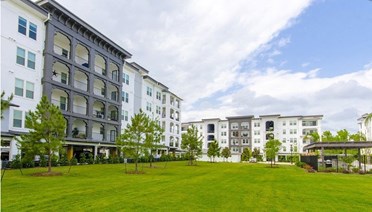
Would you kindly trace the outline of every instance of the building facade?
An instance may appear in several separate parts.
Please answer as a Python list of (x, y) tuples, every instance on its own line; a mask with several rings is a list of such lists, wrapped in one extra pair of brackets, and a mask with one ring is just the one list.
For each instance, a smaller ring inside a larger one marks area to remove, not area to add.
[(368, 114), (369, 113), (365, 113), (359, 118), (357, 120), (359, 131), (365, 135), (367, 141), (372, 141), (372, 119), (371, 119), (368, 121), (366, 121)]
[[(47, 96), (51, 103), (59, 107), (67, 123), (66, 130), (65, 146), (69, 159), (75, 155), (79, 157), (80, 153), (91, 152), (95, 156), (99, 154), (111, 155), (117, 153), (115, 142), (116, 138), (130, 122), (131, 118), (142, 109), (150, 118), (157, 119), (164, 129), (173, 129), (166, 132), (163, 141), (164, 147), (161, 153), (178, 150), (180, 146), (180, 127), (181, 99), (174, 94), (164, 85), (150, 77), (149, 72), (138, 64), (126, 62), (132, 55), (114, 42), (62, 6), (53, 0), (41, 0), (34, 3), (28, 0), (12, 1), (2, 1), (1, 9), (2, 13), (2, 42), (1, 51), (2, 89), (7, 95), (14, 94), (13, 104), (18, 105), (4, 112), (1, 130), (2, 136), (7, 142), (2, 143), (2, 150), (9, 153), (6, 159), (12, 160), (19, 153), (16, 147), (15, 137), (28, 131), (24, 125), (25, 116), (29, 110), (34, 110), (43, 95)], [(168, 111), (168, 116), (162, 117), (162, 111)]]
[[(303, 153), (303, 148), (304, 146), (313, 142), (308, 135), (315, 131), (321, 134), (321, 125), (322, 115), (306, 116), (282, 116), (279, 114), (274, 115), (262, 115), (257, 117), (251, 116), (243, 116), (227, 117), (226, 120), (214, 119), (203, 119), (200, 121), (184, 123), (182, 125), (182, 131), (184, 134), (189, 126), (194, 125), (198, 128), (199, 134), (203, 136), (203, 153), (201, 160), (209, 161), (209, 159), (206, 154), (208, 148), (208, 144), (215, 139), (219, 142), (220, 148), (229, 147), (232, 154), (231, 161), (238, 162), (241, 160), (241, 154), (244, 148), (248, 148), (252, 150), (257, 149), (265, 160), (264, 146), (270, 138), (277, 139), (281, 142), (281, 147), (277, 157), (284, 158), (296, 154)], [(221, 132), (215, 132), (217, 128)], [(222, 158), (218, 159), (222, 161)]]

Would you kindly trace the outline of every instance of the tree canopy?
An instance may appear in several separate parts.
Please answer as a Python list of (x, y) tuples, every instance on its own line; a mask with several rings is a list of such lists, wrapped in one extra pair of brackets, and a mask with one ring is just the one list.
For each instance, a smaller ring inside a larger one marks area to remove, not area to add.
[(23, 155), (32, 159), (36, 155), (40, 155), (41, 157), (48, 156), (48, 171), (50, 174), (52, 165), (51, 163), (52, 157), (55, 153), (59, 153), (62, 149), (62, 145), (64, 141), (65, 136), (66, 122), (59, 108), (49, 102), (46, 96), (43, 96), (36, 108), (36, 112), (29, 111), (26, 119), (25, 126), (30, 129), (29, 133), (23, 134), (19, 140), (20, 145)]
[(123, 133), (117, 138), (116, 143), (119, 149), (123, 152), (125, 157), (134, 159), (135, 167), (135, 173), (139, 173), (138, 169), (138, 165), (139, 159), (141, 155), (152, 154), (154, 148), (155, 149), (160, 141), (163, 134), (163, 130), (158, 124), (156, 120), (151, 120), (141, 109), (140, 112), (134, 115), (131, 119), (131, 123), (125, 128)]
[(271, 168), (273, 164), (273, 160), (275, 164), (275, 157), (279, 151), (281, 144), (281, 142), (279, 140), (275, 139), (270, 139), (265, 145), (265, 149), (266, 157), (270, 158), (271, 162)]
[(200, 156), (202, 152), (202, 136), (198, 136), (198, 132), (197, 128), (193, 125), (192, 126), (188, 128), (186, 133), (182, 134), (182, 141), (181, 148), (185, 150), (187, 155), (189, 158), (189, 165), (193, 165), (193, 162), (199, 154)]
[(225, 158), (227, 161), (227, 158), (231, 157), (231, 152), (229, 147), (226, 147), (222, 149), (221, 156)]
[(241, 161), (249, 161), (252, 155), (252, 153), (250, 149), (251, 148), (244, 148), (241, 156)]
[(212, 160), (212, 162), (215, 162), (215, 157), (219, 157), (220, 155), (221, 148), (216, 140), (212, 141), (214, 142), (209, 143), (209, 145), (207, 153), (208, 157), (210, 157)]
[(13, 94), (12, 94), (6, 99), (4, 99), (5, 94), (4, 90), (1, 94), (1, 109), (0, 107), (1, 115), (1, 119), (3, 119), (3, 111), (7, 110), (9, 108), (11, 100), (13, 99)]

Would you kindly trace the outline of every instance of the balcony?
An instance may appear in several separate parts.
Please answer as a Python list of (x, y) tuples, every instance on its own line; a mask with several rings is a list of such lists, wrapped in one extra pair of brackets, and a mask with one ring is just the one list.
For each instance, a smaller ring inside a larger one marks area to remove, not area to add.
[(69, 68), (65, 65), (59, 62), (55, 62), (53, 65), (53, 71), (52, 80), (67, 85), (69, 84), (69, 72), (70, 74)]
[(88, 78), (86, 74), (81, 71), (77, 70), (75, 70), (74, 81), (74, 87), (80, 90), (84, 91), (88, 91)]
[(55, 105), (61, 109), (59, 110), (66, 111), (68, 110), (68, 94), (64, 91), (60, 89), (53, 89), (52, 92), (51, 98), (51, 102), (54, 106)]
[(93, 105), (93, 116), (97, 118), (104, 119), (105, 119), (105, 106), (102, 102), (98, 101), (95, 101)]
[(119, 69), (118, 65), (114, 64), (115, 63), (110, 62), (109, 69), (108, 77), (114, 81), (119, 82)]
[(103, 134), (104, 136), (104, 126), (102, 124), (95, 122), (93, 123), (92, 132), (92, 139), (96, 141), (103, 141), (104, 137)]
[(110, 105), (108, 109), (109, 111), (109, 115), (108, 120), (114, 121), (118, 121), (118, 117), (119, 113), (118, 112), (118, 108), (114, 106)]
[(107, 85), (109, 96), (110, 94), (109, 99), (110, 99), (117, 102), (119, 101), (119, 89), (115, 86), (112, 84), (108, 83), (108, 87)]
[(87, 138), (86, 133), (87, 125), (85, 121), (81, 119), (77, 119), (73, 122), (72, 129), (72, 137), (74, 138), (85, 139)]
[(106, 60), (101, 56), (97, 54), (95, 57), (95, 69), (94, 69), (96, 73), (98, 73), (104, 76), (106, 76)]
[(73, 112), (78, 114), (87, 115), (87, 99), (82, 96), (76, 95), (75, 95), (73, 99)]
[(89, 50), (87, 48), (80, 44), (77, 44), (76, 49), (75, 62), (87, 68), (89, 68)]
[(70, 41), (67, 36), (63, 35), (62, 33), (56, 32), (54, 36), (54, 52), (55, 54), (60, 55), (68, 59), (70, 59), (70, 45), (71, 47)]
[(100, 96), (101, 97), (105, 97), (106, 95), (106, 88), (105, 84), (102, 80), (98, 79), (94, 79), (94, 87), (93, 91), (94, 95)]

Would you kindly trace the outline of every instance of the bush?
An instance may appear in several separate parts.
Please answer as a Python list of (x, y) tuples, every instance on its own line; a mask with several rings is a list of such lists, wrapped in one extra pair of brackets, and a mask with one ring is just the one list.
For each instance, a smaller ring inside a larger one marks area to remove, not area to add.
[(75, 157), (71, 159), (70, 162), (71, 165), (77, 165), (78, 161)]
[(16, 169), (21, 168), (21, 162), (20, 155), (16, 155), (16, 158), (10, 162), (10, 168)]
[(306, 163), (298, 161), (294, 164), (297, 166), (302, 168), (305, 164)]
[(93, 164), (94, 162), (94, 157), (92, 153), (89, 153), (88, 156), (87, 163), (89, 164)]
[(85, 164), (86, 162), (86, 158), (85, 153), (81, 153), (80, 155), (80, 159), (79, 160), (80, 164)]
[(352, 167), (352, 172), (357, 173), (359, 173), (359, 168), (355, 167), (353, 169)]
[(62, 155), (60, 159), (59, 158), (59, 163), (61, 166), (65, 166), (69, 165), (68, 158), (67, 160), (67, 155)]
[(53, 155), (51, 159), (51, 165), (54, 166), (58, 166), (59, 165), (58, 161), (58, 157), (59, 156)]
[(41, 157), (40, 155), (40, 161), (39, 166), (42, 167), (46, 167), (47, 165), (47, 160), (43, 154)]
[(23, 168), (31, 168), (35, 167), (35, 162), (31, 159), (26, 158), (22, 158), (22, 164)]

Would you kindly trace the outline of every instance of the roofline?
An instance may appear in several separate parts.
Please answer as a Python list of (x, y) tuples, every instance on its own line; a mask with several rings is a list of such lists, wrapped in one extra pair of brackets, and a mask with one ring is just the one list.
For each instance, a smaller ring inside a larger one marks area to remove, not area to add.
[(253, 115), (250, 115), (246, 116), (234, 116), (226, 117), (227, 120), (234, 119), (252, 119), (255, 117)]
[(99, 31), (84, 21), (76, 15), (71, 12), (63, 6), (56, 1), (54, 0), (39, 0), (35, 2), (35, 3), (41, 7), (41, 6), (46, 4), (48, 3), (54, 7), (60, 10), (70, 17), (74, 19), (77, 22), (79, 22), (85, 27), (89, 30), (96, 34), (100, 37), (104, 39), (108, 43), (126, 55), (125, 59), (131, 58), (132, 54), (117, 44), (109, 38), (104, 35)]
[(155, 80), (155, 79), (148, 75), (146, 75), (142, 77), (144, 78), (142, 79), (148, 79), (152, 81), (158, 85), (159, 85), (165, 88), (166, 89), (170, 89), (168, 87), (161, 83)]
[(142, 66), (135, 62), (131, 62), (130, 64), (135, 67), (138, 68), (138, 69), (143, 71), (147, 74), (150, 72)]
[(182, 101), (184, 100), (172, 92), (168, 90), (163, 90), (163, 92), (166, 92), (171, 94), (178, 98), (178, 99)]
[[(48, 11), (38, 5), (34, 2), (29, 0), (20, 0), (21, 3), (22, 2), (27, 5), (29, 6), (43, 15), (47, 16), (48, 15)], [(17, 1), (13, 1), (11, 2), (17, 3), (19, 2), (18, 0), (18, 2)]]
[(206, 119), (202, 119), (202, 121), (213, 121), (214, 120), (221, 121), (221, 119), (219, 118), (204, 118)]

